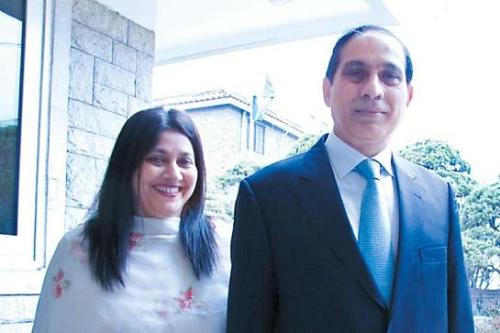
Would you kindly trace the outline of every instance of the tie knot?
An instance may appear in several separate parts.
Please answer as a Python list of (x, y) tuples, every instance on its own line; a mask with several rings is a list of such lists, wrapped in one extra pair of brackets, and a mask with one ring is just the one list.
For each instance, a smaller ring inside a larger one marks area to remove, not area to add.
[(377, 161), (370, 159), (365, 159), (357, 165), (355, 169), (364, 177), (368, 180), (375, 179), (380, 179), (380, 165)]

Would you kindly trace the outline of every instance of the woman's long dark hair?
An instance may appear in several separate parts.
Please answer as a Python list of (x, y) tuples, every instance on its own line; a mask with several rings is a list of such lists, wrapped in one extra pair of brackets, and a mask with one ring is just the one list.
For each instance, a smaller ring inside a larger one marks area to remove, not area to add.
[(99, 285), (106, 290), (112, 290), (116, 283), (124, 286), (123, 274), (125, 270), (128, 253), (128, 245), (129, 235), (133, 227), (134, 205), (134, 194), (132, 186), (132, 178), (134, 173), (140, 166), (146, 155), (156, 144), (162, 132), (169, 130), (178, 132), (186, 136), (192, 144), (195, 156), (195, 163), (198, 173), (195, 190), (182, 209), (179, 235), (181, 243), (197, 277), (208, 276), (214, 271), (217, 259), (217, 246), (212, 225), (204, 214), (206, 186), (206, 172), (202, 146), (198, 132), (191, 118), (184, 112), (172, 109), (167, 111), (160, 107), (141, 111), (130, 117), (124, 125), (115, 143), (99, 193), (96, 198), (88, 220), (84, 228), (84, 239), (88, 241), (89, 261), (91, 272)]

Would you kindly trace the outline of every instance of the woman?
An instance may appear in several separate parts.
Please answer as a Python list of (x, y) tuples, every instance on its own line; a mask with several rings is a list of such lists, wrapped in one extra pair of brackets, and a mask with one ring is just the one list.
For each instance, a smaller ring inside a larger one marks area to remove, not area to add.
[(198, 133), (192, 121), (184, 112), (155, 108), (136, 113), (125, 124), (116, 141), (102, 185), (89, 220), (81, 227), (67, 233), (59, 244), (47, 271), (38, 306), (33, 332), (224, 332), (229, 265), (229, 229), (222, 223), (214, 223), (204, 215), (205, 191), (205, 167), (202, 147)]

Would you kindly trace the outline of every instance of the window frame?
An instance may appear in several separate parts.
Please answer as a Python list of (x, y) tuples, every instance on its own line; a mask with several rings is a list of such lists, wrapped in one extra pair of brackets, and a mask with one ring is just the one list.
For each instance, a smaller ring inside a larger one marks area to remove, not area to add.
[(45, 231), (46, 213), (46, 200), (48, 136), (48, 68), (49, 60), (47, 54), (51, 47), (50, 32), (50, 25), (52, 1), (25, 0), (25, 17), (23, 29), (23, 48), (21, 63), (20, 108), (21, 108), (18, 125), (20, 130), (18, 184), (17, 235), (0, 235), (0, 241), (2, 245), (0, 249), (0, 295), (13, 294), (27, 294), (38, 293), (44, 273), (40, 269), (45, 265), (46, 235)]

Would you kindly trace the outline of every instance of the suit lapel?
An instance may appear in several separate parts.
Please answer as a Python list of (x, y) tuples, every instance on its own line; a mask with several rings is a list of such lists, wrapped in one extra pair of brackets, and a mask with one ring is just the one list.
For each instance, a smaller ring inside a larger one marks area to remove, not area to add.
[(411, 280), (414, 275), (413, 272), (417, 264), (417, 254), (420, 242), (419, 237), (423, 222), (422, 215), (424, 213), (422, 202), (425, 190), (418, 183), (414, 168), (411, 164), (395, 154), (393, 158), (393, 163), (396, 173), (399, 201), (399, 232), (398, 251), (393, 289), (391, 319), (403, 301), (406, 289), (415, 287), (410, 285)]
[(370, 275), (359, 250), (342, 201), (324, 145), (325, 136), (316, 145), (304, 155), (302, 168), (297, 189), (298, 196), (313, 225), (318, 229), (320, 237), (324, 238), (333, 253), (342, 263), (346, 270), (358, 281), (365, 291), (373, 297), (381, 306), (385, 307), (383, 300)]

